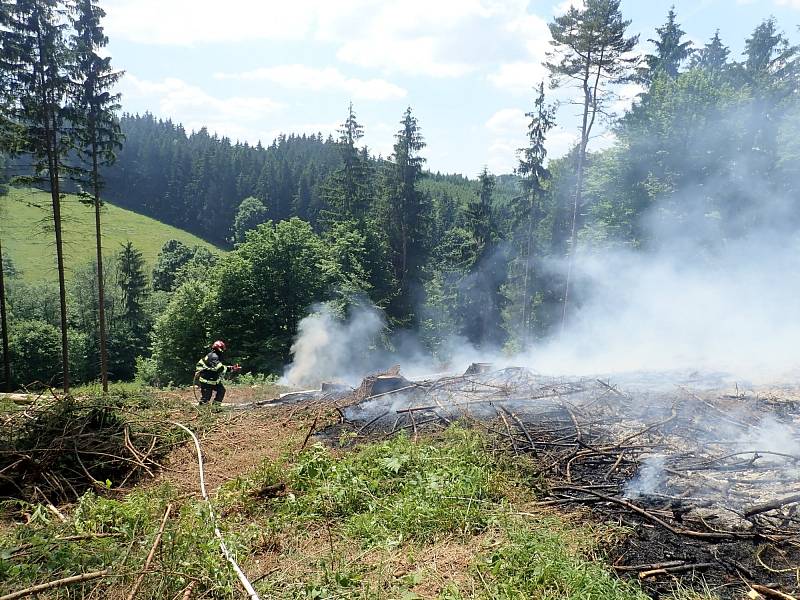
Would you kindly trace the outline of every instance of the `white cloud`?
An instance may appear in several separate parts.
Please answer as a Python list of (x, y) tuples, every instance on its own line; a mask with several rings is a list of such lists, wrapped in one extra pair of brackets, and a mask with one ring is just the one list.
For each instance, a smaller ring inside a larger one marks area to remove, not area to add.
[(541, 62), (513, 62), (501, 65), (497, 71), (488, 75), (487, 79), (496, 87), (509, 92), (521, 94), (534, 94), (533, 89), (542, 81), (546, 81), (548, 77), (547, 69), (543, 66)]
[(486, 121), (485, 126), (490, 133), (497, 134), (506, 134), (515, 132), (524, 134), (526, 130), (526, 118), (523, 110), (516, 108), (506, 108), (496, 112)]
[(276, 0), (226, 0), (223, 7), (215, 0), (106, 0), (106, 28), (111, 38), (146, 44), (189, 46), (252, 42), (259, 40), (301, 42), (313, 50), (325, 43), (327, 56), (332, 49), (340, 61), (385, 72), (394, 72), (435, 77), (460, 77), (497, 60), (518, 59), (518, 49), (524, 41), (511, 35), (513, 24), (536, 18), (527, 13), (527, 0), (407, 0), (401, 3), (377, 2), (373, 0), (294, 0), (287, 2)]
[(491, 172), (500, 174), (512, 172), (517, 164), (517, 150), (524, 146), (527, 126), (527, 119), (523, 110), (516, 108), (504, 108), (496, 112), (486, 121), (485, 126), (490, 138), (487, 154), (486, 164)]
[(796, 9), (800, 9), (800, 0), (775, 0), (776, 5), (781, 6), (787, 6)]
[[(317, 0), (294, 0), (287, 2), (252, 0), (227, 0), (223, 5), (217, 0), (107, 0), (104, 5), (107, 15), (105, 26), (111, 37), (147, 44), (182, 45), (206, 44), (217, 42), (238, 42), (259, 39), (274, 39), (278, 40), (301, 39), (313, 29), (316, 6), (323, 3)], [(336, 0), (343, 3), (347, 0)]]
[(166, 78), (160, 81), (148, 81), (127, 73), (120, 83), (119, 88), (128, 109), (137, 106), (143, 106), (158, 116), (174, 119), (183, 123), (188, 130), (197, 130), (204, 126), (210, 130), (237, 139), (255, 142), (263, 137), (264, 132), (257, 130), (262, 120), (282, 109), (285, 106), (267, 97), (255, 96), (234, 96), (222, 98), (211, 95), (202, 89), (177, 78)]
[[(486, 163), (491, 172), (499, 174), (512, 172), (518, 163), (518, 150), (526, 146), (528, 142), (526, 135), (529, 118), (525, 116), (525, 111), (515, 108), (504, 108), (496, 112), (485, 122), (484, 127), (489, 136)], [(563, 156), (577, 143), (578, 135), (576, 129), (566, 129), (561, 126), (555, 126), (548, 134), (545, 144), (548, 152), (548, 158), (558, 158)], [(592, 149), (596, 150), (609, 147), (613, 141), (613, 135), (606, 132), (592, 140)]]
[(344, 43), (337, 53), (337, 58), (345, 62), (368, 68), (388, 69), (409, 74), (437, 77), (459, 77), (474, 70), (475, 66), (463, 62), (442, 60), (437, 57), (439, 42), (431, 36), (424, 38), (398, 39), (384, 39), (368, 38), (352, 40)]
[(559, 16), (565, 14), (570, 8), (574, 8), (581, 9), (585, 8), (585, 0), (564, 0), (560, 2), (553, 7), (553, 14)]
[(260, 68), (249, 71), (237, 73), (215, 73), (215, 79), (235, 79), (249, 81), (255, 81), (260, 80), (269, 81), (288, 88), (312, 91), (340, 91), (345, 92), (355, 98), (370, 100), (382, 100), (402, 98), (408, 94), (406, 90), (383, 79), (372, 79), (364, 80), (356, 78), (348, 78), (337, 69), (332, 67), (318, 69), (298, 64)]
[(550, 33), (546, 22), (538, 16), (524, 13), (506, 24), (506, 30), (510, 35), (524, 39), (527, 54), (524, 59), (506, 62), (500, 65), (496, 71), (488, 75), (487, 79), (496, 87), (505, 91), (518, 94), (531, 93), (532, 88), (548, 78), (548, 72), (543, 62), (550, 47)]

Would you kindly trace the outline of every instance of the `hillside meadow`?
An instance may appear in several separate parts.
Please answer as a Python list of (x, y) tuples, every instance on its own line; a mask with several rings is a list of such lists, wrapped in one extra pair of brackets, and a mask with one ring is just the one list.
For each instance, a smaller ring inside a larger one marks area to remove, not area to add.
[[(12, 188), (6, 196), (0, 197), (0, 235), (2, 239), (4, 255), (10, 257), (23, 278), (29, 282), (55, 280), (55, 251), (53, 239), (49, 194), (37, 190)], [(153, 265), (163, 244), (170, 239), (176, 239), (189, 246), (198, 245), (216, 253), (223, 251), (191, 234), (148, 217), (105, 203), (102, 210), (103, 250), (109, 256), (119, 250), (123, 244), (130, 240), (143, 255), (149, 266)], [(92, 260), (95, 254), (94, 233), (94, 212), (91, 205), (83, 204), (76, 195), (67, 195), (62, 202), (65, 260), (69, 278), (71, 270)]]

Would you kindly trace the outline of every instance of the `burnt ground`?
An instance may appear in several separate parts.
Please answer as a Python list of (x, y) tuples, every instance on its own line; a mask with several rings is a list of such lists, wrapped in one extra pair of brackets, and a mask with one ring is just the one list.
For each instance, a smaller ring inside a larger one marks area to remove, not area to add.
[[(541, 474), (538, 510), (557, 510), (574, 518), (621, 524), (630, 532), (618, 545), (606, 549), (609, 560), (620, 576), (639, 579), (647, 593), (656, 599), (674, 593), (676, 582), (700, 591), (710, 589), (720, 598), (742, 598), (755, 587), (766, 598), (791, 598), (799, 593), (797, 567), (800, 563), (800, 539), (794, 501), (746, 518), (747, 510), (800, 489), (794, 467), (800, 457), (789, 454), (777, 462), (754, 447), (730, 444), (731, 435), (757, 430), (765, 415), (792, 429), (799, 408), (797, 388), (785, 386), (752, 390), (681, 383), (647, 390), (596, 380), (544, 381), (517, 371), (502, 382), (473, 377), (414, 383), (412, 389), (371, 395), (369, 384), (352, 393), (302, 399), (296, 404), (273, 402), (248, 410), (228, 410), (201, 436), (209, 491), (270, 459), (298, 452), (306, 445), (319, 440), (339, 449), (343, 438), (355, 445), (377, 441), (402, 432), (422, 437), (455, 423), (483, 430), (500, 451), (535, 458)], [(141, 484), (147, 486), (168, 480), (186, 495), (197, 494), (197, 465), (192, 446), (182, 446), (174, 450), (155, 479)], [(664, 471), (652, 489), (631, 495), (631, 483), (639, 481), (653, 454), (665, 457)], [(435, 576), (453, 580), (468, 563), (460, 547), (443, 549), (446, 575), (437, 571)], [(232, 404), (261, 403), (268, 395), (255, 390), (227, 396)], [(254, 567), (266, 573), (276, 568), (267, 555), (252, 557)], [(370, 558), (393, 564), (397, 558), (383, 555)], [(468, 399), (467, 406), (450, 406), (454, 399)], [(310, 564), (279, 567), (311, 569)]]
[(700, 590), (710, 588), (721, 598), (741, 598), (749, 592), (769, 598), (792, 598), (800, 592), (800, 519), (794, 515), (800, 501), (800, 408), (798, 386), (742, 387), (726, 382), (722, 376), (638, 374), (619, 383), (593, 378), (570, 379), (542, 377), (520, 368), (421, 382), (396, 381), (397, 390), (370, 395), (368, 380), (345, 405), (342, 422), (319, 432), (319, 440), (332, 441), (349, 437), (353, 445), (381, 439), (404, 431), (415, 436), (442, 429), (455, 421), (484, 430), (500, 451), (534, 457), (543, 479), (539, 505), (566, 511), (589, 509), (592, 518), (628, 526), (630, 534), (620, 546), (609, 550), (611, 561), (620, 575), (637, 578), (655, 599), (674, 591), (675, 581)]

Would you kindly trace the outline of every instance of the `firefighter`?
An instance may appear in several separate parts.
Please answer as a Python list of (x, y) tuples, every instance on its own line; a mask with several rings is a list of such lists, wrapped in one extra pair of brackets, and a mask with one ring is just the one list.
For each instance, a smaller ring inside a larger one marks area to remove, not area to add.
[(201, 391), (200, 404), (205, 404), (211, 401), (212, 393), (215, 392), (214, 403), (221, 404), (225, 395), (225, 388), (222, 382), (222, 376), (230, 369), (233, 373), (239, 370), (239, 365), (227, 366), (222, 363), (221, 358), (226, 349), (225, 342), (218, 340), (212, 344), (210, 352), (198, 361), (196, 368), (196, 377), (199, 383)]

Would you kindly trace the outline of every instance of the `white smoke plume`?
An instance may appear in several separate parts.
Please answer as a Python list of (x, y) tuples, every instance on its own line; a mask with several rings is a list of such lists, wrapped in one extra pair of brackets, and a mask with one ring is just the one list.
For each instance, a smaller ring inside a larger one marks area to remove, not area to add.
[(795, 236), (775, 236), (773, 232), (761, 231), (748, 238), (729, 242), (711, 259), (698, 254), (691, 258), (670, 252), (642, 253), (611, 251), (583, 257), (576, 266), (585, 292), (583, 305), (572, 309), (571, 319), (564, 334), (539, 347), (531, 349), (522, 363), (538, 371), (553, 373), (608, 373), (645, 370), (650, 371), (682, 369), (724, 371), (754, 380), (784, 376), (796, 370), (800, 360), (800, 301), (800, 246)]
[(644, 459), (635, 477), (627, 483), (625, 497), (630, 498), (634, 498), (655, 493), (663, 482), (664, 476), (665, 457), (662, 455), (652, 455)]
[(294, 359), (285, 371), (283, 382), (293, 387), (306, 387), (315, 386), (324, 381), (338, 381), (344, 383), (351, 383), (363, 376), (375, 358), (373, 353), (381, 333), (386, 325), (383, 316), (377, 309), (361, 305), (354, 306), (345, 320), (340, 319), (329, 305), (316, 305), (311, 314), (299, 322), (297, 336), (291, 349)]

